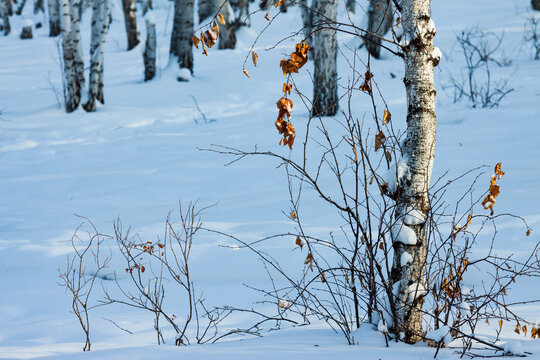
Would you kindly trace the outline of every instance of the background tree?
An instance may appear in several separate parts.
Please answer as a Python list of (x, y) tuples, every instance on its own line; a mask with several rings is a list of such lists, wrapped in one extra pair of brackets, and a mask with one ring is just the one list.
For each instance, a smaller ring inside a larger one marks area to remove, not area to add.
[[(170, 51), (171, 59), (177, 61), (179, 69), (187, 69), (193, 74), (193, 46), (192, 37), (194, 29), (194, 0), (175, 0), (174, 5), (174, 14), (173, 27), (171, 37)], [(178, 80), (181, 81), (186, 81), (188, 80), (179, 75)]]
[(338, 106), (337, 81), (337, 49), (336, 30), (331, 29), (335, 24), (337, 16), (337, 0), (313, 0), (313, 26), (314, 30), (313, 41), (314, 80), (314, 90), (312, 110), (312, 116), (331, 116), (336, 114)]
[(104, 51), (110, 20), (110, 11), (111, 5), (110, 0), (93, 0), (92, 29), (91, 36), (90, 55), (89, 88), (88, 100), (84, 105), (84, 110), (91, 112), (96, 110), (96, 100), (103, 104), (104, 103), (103, 88), (103, 67)]
[(44, 0), (34, 0), (34, 4), (33, 13), (37, 15), (37, 14), (41, 12), (41, 13), (45, 13), (44, 4)]
[(60, 0), (48, 0), (49, 25), (49, 36), (54, 37), (59, 35), (61, 31), (60, 20)]
[(143, 58), (145, 69), (145, 82), (153, 79), (156, 73), (156, 35), (155, 18), (153, 13), (152, 2), (151, 0), (147, 0), (144, 4), (143, 12), (145, 20), (146, 33), (146, 37), (145, 48), (143, 54)]
[[(397, 330), (404, 333), (404, 341), (410, 343), (418, 342), (422, 334), (422, 306), (425, 293), (425, 269), (427, 252), (426, 225), (430, 204), (428, 193), (433, 165), (436, 139), (436, 116), (435, 107), (436, 93), (434, 85), (433, 70), (438, 61), (435, 57), (433, 42), (435, 27), (430, 17), (430, 0), (403, 0), (401, 14), (406, 44), (403, 53), (405, 68), (404, 80), (407, 100), (407, 124), (406, 137), (403, 147), (403, 158), (407, 164), (407, 174), (398, 181), (399, 186), (396, 192), (396, 210), (395, 215), (397, 223), (394, 227), (392, 233), (394, 256), (391, 279), (397, 292), (396, 300)], [(424, 218), (406, 221), (405, 215), (413, 211)], [(412, 257), (413, 261), (403, 266), (400, 259), (405, 252)]]
[(127, 37), (127, 50), (129, 51), (139, 44), (139, 39), (137, 30), (136, 11), (136, 5), (135, 0), (122, 0), (122, 4), (125, 22), (125, 26)]
[(534, 10), (540, 10), (540, 0), (531, 0), (532, 6)]
[(367, 14), (368, 18), (367, 33), (363, 37), (364, 43), (369, 53), (376, 58), (380, 58), (380, 45), (382, 41), (382, 38), (389, 30), (393, 20), (392, 0), (370, 0)]
[(236, 37), (236, 25), (234, 19), (234, 14), (231, 13), (230, 9), (230, 5), (228, 0), (218, 0), (220, 5), (219, 8), (221, 9), (220, 11), (223, 16), (225, 20), (225, 25), (220, 25), (219, 39), (218, 44), (218, 49), (234, 49), (236, 45), (237, 38)]
[(10, 33), (11, 29), (9, 20), (9, 16), (8, 3), (7, 5), (8, 0), (0, 0), (0, 17), (1, 23), (0, 30), (3, 31), (4, 35), (6, 36)]
[(80, 78), (77, 69), (77, 64), (80, 64), (80, 61), (76, 60), (74, 40), (77, 40), (79, 44), (81, 39), (73, 39), (81, 33), (72, 31), (72, 15), (74, 11), (73, 1), (69, 0), (61, 0), (60, 6), (63, 60), (64, 90), (65, 108), (68, 113), (73, 111), (79, 106), (81, 97), (81, 91), (83, 84), (80, 83)]
[(84, 64), (84, 60), (81, 40), (80, 29), (81, 10), (82, 0), (70, 0), (71, 23), (72, 41), (73, 45), (74, 61), (75, 71), (81, 92), (85, 85)]

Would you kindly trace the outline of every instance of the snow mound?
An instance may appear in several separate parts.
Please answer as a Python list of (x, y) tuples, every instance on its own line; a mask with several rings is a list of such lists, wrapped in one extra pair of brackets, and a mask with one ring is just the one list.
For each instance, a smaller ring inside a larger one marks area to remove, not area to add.
[(417, 242), (417, 238), (415, 232), (413, 230), (402, 223), (397, 223), (391, 227), (391, 234), (393, 242), (400, 242), (407, 245), (415, 245)]

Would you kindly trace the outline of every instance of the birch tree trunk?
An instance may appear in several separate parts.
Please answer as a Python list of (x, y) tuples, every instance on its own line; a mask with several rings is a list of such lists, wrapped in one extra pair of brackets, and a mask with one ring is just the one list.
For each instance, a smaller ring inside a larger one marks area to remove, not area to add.
[(103, 72), (104, 50), (109, 27), (111, 4), (110, 0), (94, 0), (92, 5), (93, 9), (92, 18), (92, 26), (90, 52), (89, 88), (88, 100), (83, 106), (86, 111), (91, 112), (96, 111), (96, 100), (104, 105), (103, 86)]
[(236, 26), (234, 22), (234, 16), (230, 10), (230, 5), (228, 0), (218, 0), (220, 5), (221, 10), (220, 11), (224, 18), (226, 23), (225, 25), (220, 25), (220, 30), (219, 34), (218, 47), (220, 49), (234, 49), (236, 45), (237, 40), (235, 30), (236, 30)]
[(144, 14), (146, 30), (146, 39), (145, 48), (143, 54), (143, 58), (145, 69), (145, 81), (149, 81), (155, 77), (156, 69), (156, 34), (155, 19), (152, 8), (151, 0), (147, 0), (144, 10)]
[(16, 15), (21, 15), (24, 8), (26, 4), (26, 0), (21, 0), (21, 1), (16, 11)]
[(43, 13), (45, 12), (44, 5), (44, 0), (34, 0), (34, 5), (33, 12), (34, 14), (38, 14), (39, 12)]
[(337, 83), (337, 69), (336, 65), (337, 55), (337, 48), (336, 31), (324, 27), (335, 26), (337, 14), (337, 0), (313, 0), (313, 28), (316, 30), (313, 36), (313, 50), (314, 72), (314, 90), (312, 116), (331, 116), (336, 114), (338, 106)]
[(351, 13), (354, 14), (355, 14), (355, 10), (356, 0), (346, 0), (346, 10)]
[(1, 25), (0, 29), (4, 34), (6, 36), (10, 33), (11, 29), (9, 19), (9, 13), (7, 4), (7, 0), (0, 0), (0, 15)]
[(80, 32), (81, 0), (69, 0), (70, 4), (71, 26), (71, 37), (73, 45), (74, 63), (75, 71), (77, 78), (77, 80), (81, 90), (85, 87), (84, 66), (84, 60)]
[[(180, 69), (187, 69), (193, 74), (193, 54), (192, 37), (194, 29), (194, 0), (174, 0), (174, 13), (173, 28), (171, 38), (170, 51), (171, 57), (176, 60)], [(179, 77), (178, 80), (182, 81), (188, 80)]]
[(128, 44), (127, 49), (128, 51), (132, 49), (138, 45), (139, 41), (137, 29), (136, 14), (136, 7), (135, 0), (122, 0), (122, 4), (125, 22), (125, 27), (127, 36), (127, 40)]
[(540, 10), (540, 0), (531, 0), (532, 6), (534, 10)]
[(299, 0), (299, 5), (301, 10), (301, 14), (303, 26), (303, 30), (304, 36), (306, 40), (305, 41), (311, 48), (311, 36), (313, 20), (313, 12), (307, 0)]
[(75, 63), (75, 56), (74, 51), (72, 25), (70, 0), (61, 0), (60, 6), (61, 24), (63, 58), (64, 86), (64, 95), (66, 111), (67, 113), (74, 111), (78, 106), (80, 102), (81, 92), (81, 85), (78, 78)]
[(249, 0), (234, 0), (236, 1), (230, 3), (232, 6), (236, 14), (236, 25), (237, 27), (244, 26), (250, 26), (249, 5)]
[[(397, 227), (393, 227), (392, 235), (394, 255), (391, 277), (395, 292), (396, 315), (395, 332), (404, 334), (403, 342), (414, 343), (418, 341), (422, 333), (422, 307), (425, 290), (425, 271), (427, 247), (426, 240), (426, 221), (430, 207), (428, 193), (433, 165), (436, 137), (436, 113), (435, 109), (436, 91), (434, 85), (433, 70), (439, 59), (434, 51), (433, 40), (435, 33), (435, 26), (430, 17), (430, 0), (402, 0), (402, 23), (406, 45), (404, 52), (405, 74), (404, 80), (406, 91), (408, 109), (407, 116), (407, 133), (403, 149), (408, 168), (408, 174), (398, 180), (399, 187), (396, 196), (396, 217)], [(406, 252), (414, 258), (411, 263), (401, 266), (401, 255)], [(409, 232), (408, 241), (403, 241), (403, 235)], [(405, 214), (416, 214), (405, 219)]]
[(60, 4), (59, 0), (48, 0), (49, 23), (49, 36), (54, 37), (59, 35), (61, 31), (60, 20)]
[(392, 0), (373, 0), (369, 2), (368, 15), (368, 24), (367, 29), (368, 33), (363, 36), (364, 43), (369, 53), (376, 58), (380, 58), (380, 52), (381, 38), (387, 33), (391, 26), (393, 18)]

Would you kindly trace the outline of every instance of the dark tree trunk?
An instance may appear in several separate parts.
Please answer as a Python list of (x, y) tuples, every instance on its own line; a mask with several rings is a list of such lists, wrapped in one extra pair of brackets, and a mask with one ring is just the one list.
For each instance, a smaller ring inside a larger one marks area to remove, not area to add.
[(369, 53), (376, 58), (380, 58), (380, 46), (382, 42), (381, 38), (387, 33), (391, 26), (393, 19), (392, 0), (374, 0), (370, 2), (368, 10), (368, 25), (367, 29), (368, 33), (363, 36), (364, 43)]
[(127, 37), (127, 50), (129, 51), (139, 44), (139, 39), (137, 30), (136, 11), (136, 5), (135, 0), (122, 0), (122, 4), (125, 22), (125, 26)]
[[(170, 53), (176, 60), (180, 69), (184, 68), (193, 73), (193, 48), (192, 37), (194, 29), (194, 0), (175, 0), (174, 5), (174, 13), (173, 28), (171, 36)], [(187, 80), (185, 79), (179, 79), (180, 80)]]
[(60, 4), (59, 0), (48, 0), (49, 23), (49, 37), (55, 37), (59, 35), (61, 31), (60, 20)]
[(151, 80), (155, 77), (156, 71), (156, 34), (155, 19), (153, 14), (152, 5), (151, 1), (149, 0), (145, 3), (144, 12), (146, 31), (146, 37), (145, 48), (143, 54), (143, 58), (145, 69), (145, 76), (144, 80), (147, 81)]
[(540, 0), (531, 0), (531, 3), (534, 10), (539, 10), (540, 12)]

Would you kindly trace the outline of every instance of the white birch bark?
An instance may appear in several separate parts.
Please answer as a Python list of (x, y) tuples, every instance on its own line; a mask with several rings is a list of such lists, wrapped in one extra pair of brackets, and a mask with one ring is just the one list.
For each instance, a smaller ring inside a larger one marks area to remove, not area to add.
[(96, 100), (104, 105), (103, 86), (103, 70), (104, 52), (107, 34), (108, 35), (111, 6), (110, 0), (93, 0), (92, 26), (90, 52), (89, 88), (88, 101), (83, 105), (86, 111), (91, 112), (96, 110)]
[(362, 37), (365, 45), (369, 53), (376, 58), (380, 58), (380, 52), (381, 38), (387, 33), (391, 26), (393, 19), (393, 13), (392, 0), (373, 0), (369, 2), (368, 14), (368, 22), (367, 31), (369, 32)]
[(338, 106), (337, 83), (337, 48), (336, 31), (326, 27), (331, 26), (335, 26), (335, 22), (337, 17), (337, 0), (313, 0), (313, 26), (315, 33), (313, 36), (313, 54), (312, 58), (314, 62), (314, 88), (312, 116), (331, 116), (336, 114)]
[(80, 102), (81, 88), (78, 78), (75, 65), (73, 40), (72, 37), (72, 28), (70, 0), (61, 0), (60, 7), (61, 23), (62, 45), (63, 55), (64, 95), (66, 111), (71, 112), (77, 108)]
[(49, 25), (49, 36), (54, 37), (59, 35), (61, 31), (60, 20), (60, 4), (59, 0), (48, 0)]
[[(430, 0), (403, 0), (401, 4), (402, 8), (402, 23), (406, 45), (404, 52), (405, 74), (404, 82), (406, 89), (408, 110), (407, 115), (407, 134), (403, 149), (408, 166), (408, 176), (400, 180), (396, 198), (396, 222), (402, 222), (407, 212), (417, 209), (427, 220), (430, 207), (428, 193), (433, 165), (436, 137), (435, 91), (433, 70), (438, 61), (434, 55), (433, 39), (435, 34), (435, 26), (430, 17)], [(427, 247), (426, 242), (426, 223), (404, 225), (404, 230), (408, 231), (413, 230), (416, 237), (416, 243), (408, 245), (398, 241), (399, 236), (393, 232), (394, 257), (391, 276), (396, 292), (397, 324), (394, 324), (396, 330), (404, 334), (404, 341), (410, 343), (418, 342), (422, 333), (422, 307), (425, 285), (425, 271)], [(403, 266), (400, 260), (405, 251), (412, 257), (413, 261)]]
[(146, 37), (145, 48), (143, 54), (143, 58), (145, 69), (145, 81), (148, 81), (154, 78), (156, 73), (156, 30), (155, 19), (153, 13), (151, 1), (147, 0), (144, 7), (144, 13), (146, 32)]
[[(194, 28), (194, 0), (174, 0), (174, 13), (173, 28), (171, 36), (170, 53), (172, 61), (177, 61), (179, 69), (187, 69), (193, 74), (193, 46), (192, 39)], [(177, 80), (188, 80), (180, 77)]]
[(132, 49), (139, 44), (139, 38), (137, 29), (136, 12), (136, 7), (135, 0), (122, 0), (122, 4), (125, 22), (125, 27), (127, 36), (127, 40), (128, 44), (127, 49), (128, 51)]
[(9, 12), (8, 7), (7, 0), (0, 0), (0, 18), (1, 24), (0, 29), (4, 34), (6, 36), (10, 33), (11, 29), (9, 19)]
[(84, 59), (82, 47), (80, 29), (81, 7), (81, 0), (69, 0), (70, 4), (71, 24), (71, 37), (73, 45), (74, 63), (77, 80), (81, 90), (85, 87), (84, 67)]

